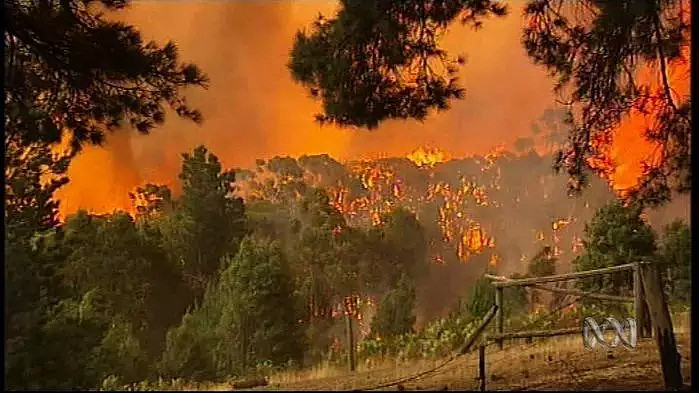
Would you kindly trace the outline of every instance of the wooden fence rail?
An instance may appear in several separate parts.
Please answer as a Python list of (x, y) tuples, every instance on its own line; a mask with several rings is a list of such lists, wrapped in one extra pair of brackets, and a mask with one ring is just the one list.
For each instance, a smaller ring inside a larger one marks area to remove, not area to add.
[(490, 322), (499, 309), (499, 305), (493, 305), (483, 319), (481, 323), (474, 332), (468, 339), (461, 349), (459, 353), (464, 354), (468, 352), (473, 344), (479, 337), (480, 335)]
[[(567, 294), (582, 297), (592, 298), (602, 300), (617, 302), (625, 302), (632, 303), (636, 300), (632, 297), (619, 296), (600, 294), (573, 289), (559, 288), (537, 284), (530, 284), (531, 288), (539, 289), (551, 292)], [(486, 274), (483, 276), (498, 282), (506, 282), (513, 281), (513, 279), (501, 276), (497, 276)]]
[[(647, 262), (637, 262), (612, 267), (591, 270), (580, 272), (543, 277), (520, 279), (511, 279), (489, 275), (485, 275), (494, 281), (497, 311), (495, 316), (497, 333), (488, 339), (498, 342), (499, 349), (503, 348), (504, 339), (540, 337), (574, 333), (578, 332), (580, 328), (574, 328), (532, 332), (516, 332), (504, 334), (503, 329), (503, 291), (504, 287), (520, 286), (524, 287), (529, 286), (548, 291), (573, 294), (577, 296), (595, 298), (612, 301), (633, 302), (636, 319), (637, 333), (638, 337), (649, 337), (652, 324), (652, 334), (655, 338), (660, 358), (661, 368), (666, 389), (678, 389), (684, 386), (681, 374), (681, 358), (677, 350), (670, 314), (663, 290), (660, 272), (658, 267)], [(633, 298), (618, 297), (550, 287), (538, 284), (577, 279), (622, 271), (633, 270)], [(646, 316), (646, 305), (648, 312)]]
[(512, 279), (509, 281), (495, 282), (492, 284), (496, 287), (525, 286), (536, 284), (561, 281), (577, 279), (599, 275), (634, 269), (635, 263), (626, 264), (612, 267), (591, 270), (580, 272), (571, 273), (541, 277), (521, 279)]
[[(505, 277), (486, 274), (485, 277), (491, 279), (495, 289), (495, 304), (498, 308), (496, 315), (496, 334), (489, 338), (497, 342), (499, 349), (503, 348), (504, 339), (541, 337), (568, 334), (575, 329), (579, 331), (579, 327), (546, 332), (520, 332), (504, 334), (503, 330), (504, 326), (504, 315), (502, 309), (504, 303), (503, 288), (514, 286), (531, 287), (542, 290), (608, 301), (633, 303), (637, 320), (637, 331), (638, 337), (647, 337), (648, 333), (644, 328), (645, 324), (644, 293), (640, 277), (641, 265), (647, 263), (632, 263), (611, 267), (572, 273), (521, 279), (512, 279)], [(634, 284), (634, 297), (630, 297), (607, 295), (572, 289), (558, 288), (540, 284), (545, 283), (573, 280), (628, 270), (633, 270)]]
[(505, 333), (500, 334), (490, 335), (487, 338), (488, 341), (494, 341), (498, 342), (505, 339), (520, 339), (524, 338), (545, 337), (550, 337), (563, 335), (576, 334), (582, 333), (580, 327), (575, 327), (573, 328), (567, 328), (551, 330), (533, 331), (525, 331)]

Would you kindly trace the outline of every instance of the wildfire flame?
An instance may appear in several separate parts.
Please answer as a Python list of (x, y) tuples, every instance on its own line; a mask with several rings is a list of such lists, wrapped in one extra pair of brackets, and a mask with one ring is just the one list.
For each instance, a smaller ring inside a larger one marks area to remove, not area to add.
[[(653, 113), (648, 113), (635, 107), (610, 137), (596, 141), (604, 146), (602, 156), (592, 160), (591, 166), (603, 171), (602, 176), (607, 179), (616, 191), (623, 195), (630, 189), (636, 186), (643, 175), (643, 163), (648, 164), (652, 167), (657, 165), (662, 152), (662, 145), (656, 144), (645, 138), (645, 131), (653, 126), (656, 120)], [(669, 63), (667, 75), (672, 92), (672, 97), (675, 102), (689, 97), (689, 46), (681, 48), (682, 60)], [(657, 91), (662, 89), (662, 83), (656, 67), (644, 66), (640, 70), (637, 76), (637, 83), (648, 84), (651, 91)], [(690, 8), (687, 3), (683, 16), (684, 22), (689, 25), (691, 30)], [(644, 98), (638, 98), (639, 102)]]
[(561, 219), (555, 220), (552, 224), (552, 229), (555, 231), (563, 228), (568, 225), (573, 221), (571, 217), (567, 219)]
[(545, 235), (543, 231), (536, 232), (535, 230), (535, 239), (534, 243), (543, 241), (545, 239)]
[(423, 147), (419, 147), (419, 148), (408, 154), (406, 156), (409, 160), (413, 162), (416, 166), (421, 167), (425, 166), (432, 167), (437, 164), (448, 160), (448, 154), (445, 152), (436, 148)]
[(572, 253), (576, 253), (582, 250), (584, 246), (584, 244), (581, 238), (574, 234), (573, 236), (572, 243)]

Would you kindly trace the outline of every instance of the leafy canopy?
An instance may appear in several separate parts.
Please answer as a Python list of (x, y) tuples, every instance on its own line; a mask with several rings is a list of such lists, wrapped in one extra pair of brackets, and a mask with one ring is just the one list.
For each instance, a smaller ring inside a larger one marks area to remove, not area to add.
[[(686, 83), (689, 64), (689, 3), (685, 0), (636, 0), (600, 1), (528, 0), (524, 9), (525, 25), (522, 32), (523, 45), (532, 61), (544, 66), (556, 80), (555, 91), (562, 95), (569, 133), (567, 142), (558, 153), (555, 168), (568, 172), (570, 193), (577, 193), (587, 185), (589, 170), (606, 177), (612, 173), (615, 163), (611, 161), (610, 148), (614, 134), (623, 120), (632, 114), (648, 114), (653, 121), (644, 131), (645, 139), (659, 147), (658, 156), (644, 163), (643, 175), (638, 185), (628, 190), (625, 196), (651, 204), (660, 204), (670, 199), (673, 192), (687, 192), (690, 188), (691, 98), (676, 93), (680, 84)], [(463, 97), (463, 88), (457, 85), (456, 72), (463, 59), (452, 57), (439, 46), (439, 39), (453, 20), (459, 18), (477, 28), (488, 15), (505, 15), (506, 7), (498, 2), (486, 0), (384, 0), (380, 1), (344, 0), (334, 18), (318, 17), (309, 33), (297, 32), (288, 66), (294, 79), (322, 100), (322, 113), (315, 116), (319, 121), (371, 129), (388, 119), (424, 119), (431, 109), (447, 109), (450, 101)], [(520, 141), (519, 148), (527, 149), (527, 141)]]
[(691, 126), (691, 99), (687, 96), (679, 96), (675, 91), (686, 76), (670, 77), (672, 67), (677, 72), (689, 68), (689, 3), (681, 0), (639, 0), (566, 2), (562, 0), (531, 0), (524, 9), (528, 22), (521, 36), (529, 56), (537, 63), (544, 65), (557, 80), (555, 90), (562, 94), (570, 113), (570, 130), (567, 145), (559, 153), (555, 167), (566, 170), (571, 179), (570, 191), (579, 191), (587, 182), (586, 171), (590, 169), (606, 177), (615, 164), (610, 161), (609, 148), (615, 131), (623, 120), (632, 113), (650, 115), (653, 121), (644, 131), (645, 139), (659, 146), (659, 158), (644, 163), (644, 173), (640, 183), (629, 191), (628, 197), (653, 204), (661, 203), (670, 199), (672, 191), (687, 192), (691, 184), (690, 152)]
[(376, 313), (371, 323), (371, 335), (383, 338), (391, 338), (402, 334), (414, 332), (414, 326), (416, 319), (414, 312), (416, 298), (415, 289), (411, 280), (407, 275), (403, 274), (395, 287), (386, 293), (380, 302)]
[(6, 143), (11, 140), (15, 143), (58, 143), (65, 131), (70, 131), (70, 146), (78, 150), (83, 143), (101, 143), (105, 132), (128, 124), (145, 133), (164, 121), (165, 104), (179, 115), (198, 121), (202, 120), (200, 113), (190, 108), (180, 93), (181, 88), (192, 85), (205, 86), (207, 79), (195, 65), (179, 63), (176, 45), (171, 41), (161, 48), (153, 42), (144, 43), (139, 32), (131, 26), (105, 19), (100, 9), (113, 10), (123, 8), (128, 4), (128, 0), (65, 0), (33, 1), (9, 0), (4, 2), (5, 110)]
[(456, 73), (464, 58), (451, 58), (439, 45), (439, 38), (456, 17), (478, 28), (483, 18), (493, 14), (503, 16), (507, 8), (494, 0), (418, 0), (398, 1), (392, 0), (341, 0), (339, 12), (332, 18), (317, 17), (310, 34), (299, 31), (296, 35), (288, 66), (294, 79), (310, 89), (311, 95), (323, 99), (323, 113), (315, 116), (318, 121), (341, 125), (374, 128), (383, 120), (415, 118), (422, 121), (431, 109), (447, 109), (450, 100), (463, 97), (463, 89), (457, 85)]
[[(656, 242), (654, 230), (641, 217), (642, 208), (640, 204), (626, 206), (620, 201), (615, 201), (598, 209), (592, 219), (585, 227), (585, 234), (583, 243), (586, 250), (573, 261), (575, 271), (581, 271), (614, 266), (636, 262), (651, 261), (656, 250)], [(597, 291), (620, 294), (622, 290), (631, 288), (631, 272), (618, 272), (578, 281), (583, 289)]]
[(206, 284), (215, 274), (219, 267), (221, 257), (227, 253), (234, 252), (245, 231), (245, 211), (242, 199), (234, 195), (235, 172), (231, 170), (224, 170), (217, 156), (210, 152), (203, 146), (198, 146), (190, 153), (182, 154), (182, 167), (179, 176), (181, 182), (182, 194), (176, 201), (172, 200), (170, 191), (162, 186), (148, 185), (137, 194), (133, 195), (134, 201), (145, 200), (144, 212), (168, 208), (172, 209), (172, 214), (165, 215), (160, 223), (161, 233), (172, 258), (182, 269), (183, 275), (196, 295), (202, 295)]
[(246, 237), (241, 243), (239, 252), (233, 258), (225, 257), (220, 276), (217, 282), (209, 286), (202, 303), (184, 316), (182, 324), (168, 334), (168, 343), (163, 359), (163, 369), (166, 375), (191, 378), (197, 380), (221, 380), (232, 375), (242, 375), (262, 362), (270, 362), (274, 365), (283, 365), (291, 361), (300, 362), (303, 345), (290, 272), (285, 256), (278, 244), (262, 238)]
[(672, 299), (688, 303), (691, 297), (691, 276), (690, 272), (691, 266), (691, 231), (689, 225), (683, 221), (677, 220), (667, 225), (663, 228), (663, 233), (658, 242), (657, 259), (659, 263), (665, 270), (665, 281)]

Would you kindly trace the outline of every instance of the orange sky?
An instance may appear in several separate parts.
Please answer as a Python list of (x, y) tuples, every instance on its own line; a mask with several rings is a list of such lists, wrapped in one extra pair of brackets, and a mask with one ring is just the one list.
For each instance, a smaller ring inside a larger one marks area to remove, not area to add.
[(312, 118), (321, 105), (309, 97), (305, 89), (293, 82), (286, 67), (294, 33), (310, 23), (317, 13), (331, 14), (336, 1), (214, 2), (147, 1), (135, 3), (117, 16), (138, 28), (146, 39), (162, 43), (171, 39), (178, 45), (182, 60), (198, 64), (210, 78), (210, 89), (186, 91), (190, 103), (202, 111), (205, 120), (202, 126), (169, 115), (164, 125), (146, 136), (126, 131), (114, 133), (104, 148), (87, 148), (74, 162), (69, 171), (71, 182), (58, 193), (64, 215), (82, 207), (101, 212), (130, 207), (127, 192), (146, 182), (173, 184), (179, 171), (180, 153), (203, 143), (218, 155), (225, 166), (251, 167), (256, 159), (277, 155), (328, 154), (340, 160), (371, 157), (404, 155), (423, 145), (440, 147), (455, 157), (484, 153), (500, 143), (509, 146), (518, 136), (530, 136), (530, 126), (545, 110), (553, 105), (552, 84), (544, 69), (531, 63), (521, 44), (521, 2), (510, 2), (510, 13), (507, 17), (487, 20), (480, 31), (457, 25), (444, 37), (444, 46), (453, 54), (465, 54), (467, 61), (460, 73), (462, 86), (466, 87), (466, 98), (453, 103), (451, 110), (433, 114), (423, 123), (415, 121), (389, 121), (373, 131), (345, 129), (317, 125)]
[[(653, 118), (634, 110), (629, 115), (615, 132), (614, 139), (611, 149), (611, 155), (617, 158), (618, 166), (612, 180), (617, 189), (622, 189), (634, 186), (641, 173), (641, 167), (639, 163), (648, 160), (652, 161), (652, 157), (656, 156), (659, 152), (656, 147), (645, 140), (639, 137), (644, 130), (652, 126)], [(676, 102), (680, 102), (680, 97), (686, 97), (689, 93), (688, 65), (679, 63), (669, 69), (668, 75), (670, 84), (674, 90)], [(639, 72), (639, 82), (649, 83), (652, 89), (656, 89), (662, 85), (657, 72), (650, 74), (646, 68)], [(687, 47), (683, 54), (686, 59), (690, 58)], [(651, 79), (651, 75), (655, 76), (659, 80)]]

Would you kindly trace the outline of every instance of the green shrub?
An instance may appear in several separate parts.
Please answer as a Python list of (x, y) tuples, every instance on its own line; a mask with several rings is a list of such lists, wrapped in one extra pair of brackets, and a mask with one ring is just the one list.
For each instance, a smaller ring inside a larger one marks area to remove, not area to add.
[(185, 315), (180, 326), (170, 331), (167, 338), (167, 347), (163, 359), (163, 374), (168, 377), (183, 377), (197, 381), (221, 380), (256, 370), (257, 365), (268, 363), (277, 366), (285, 365), (291, 360), (300, 361), (303, 350), (303, 341), (294, 302), (291, 280), (283, 253), (276, 243), (247, 236), (242, 242), (238, 254), (231, 260), (225, 259), (219, 282), (207, 290), (202, 305)]
[(389, 339), (395, 336), (412, 332), (416, 318), (414, 314), (415, 300), (416, 296), (414, 287), (406, 275), (402, 275), (396, 287), (388, 292), (383, 298), (379, 304), (376, 314), (373, 319), (371, 325), (371, 335)]
[(691, 297), (691, 276), (690, 272), (691, 264), (691, 232), (689, 226), (682, 221), (677, 220), (664, 227), (663, 231), (663, 235), (660, 240), (656, 259), (662, 268), (665, 285), (671, 303), (688, 305)]
[[(656, 251), (656, 236), (654, 230), (641, 218), (642, 206), (638, 205), (625, 206), (618, 200), (598, 209), (592, 219), (585, 226), (585, 252), (573, 260), (573, 266), (576, 271), (582, 271), (615, 266), (628, 263), (652, 260)], [(577, 284), (582, 290), (619, 295), (624, 295), (632, 290), (632, 271), (623, 271), (578, 280)]]
[[(461, 306), (464, 308), (461, 312), (465, 312), (476, 318), (483, 318), (485, 315), (495, 303), (495, 287), (490, 280), (482, 276), (476, 283), (471, 291), (467, 302)], [(503, 311), (506, 317), (510, 317), (525, 312), (528, 301), (526, 289), (519, 287), (508, 287), (503, 289)], [(520, 278), (514, 275), (510, 278)]]
[(358, 353), (360, 358), (368, 358), (390, 356), (394, 356), (402, 360), (417, 358), (423, 358), (444, 356), (461, 347), (465, 341), (475, 330), (480, 321), (460, 316), (450, 316), (433, 321), (418, 333), (409, 332), (387, 338), (371, 337), (364, 340), (360, 343)]

